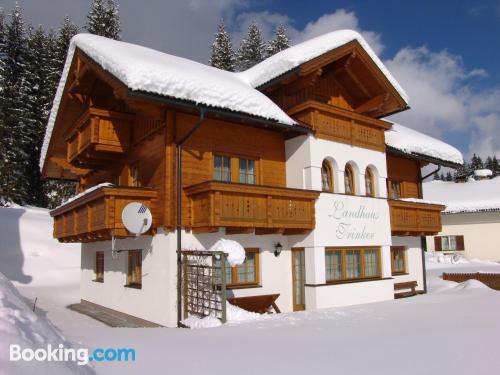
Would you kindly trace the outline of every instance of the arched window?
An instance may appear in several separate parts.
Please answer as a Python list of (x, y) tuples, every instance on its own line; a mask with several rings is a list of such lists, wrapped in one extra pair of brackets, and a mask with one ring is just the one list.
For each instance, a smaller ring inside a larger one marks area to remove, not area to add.
[(332, 168), (330, 162), (325, 159), (322, 164), (321, 172), (322, 184), (322, 189), (323, 191), (332, 192), (334, 191), (333, 184), (334, 182), (333, 177), (333, 173)]
[(366, 196), (369, 196), (374, 197), (375, 195), (375, 183), (374, 176), (373, 172), (370, 167), (367, 167), (365, 173), (365, 182)]
[(354, 195), (355, 193), (355, 185), (354, 172), (352, 167), (350, 164), (346, 164), (344, 172), (344, 176), (345, 192), (347, 194)]

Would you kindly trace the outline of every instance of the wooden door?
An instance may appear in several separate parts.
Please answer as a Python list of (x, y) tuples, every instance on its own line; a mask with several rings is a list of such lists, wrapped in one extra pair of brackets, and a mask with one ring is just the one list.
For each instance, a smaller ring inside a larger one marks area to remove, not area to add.
[(300, 311), (305, 309), (305, 259), (304, 248), (293, 248), (292, 251), (292, 279), (293, 301), (293, 311)]

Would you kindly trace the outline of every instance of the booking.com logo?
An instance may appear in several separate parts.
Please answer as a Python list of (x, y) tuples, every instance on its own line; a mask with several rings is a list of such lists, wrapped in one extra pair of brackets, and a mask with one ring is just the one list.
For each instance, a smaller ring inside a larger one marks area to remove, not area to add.
[(20, 345), (15, 344), (11, 344), (9, 352), (10, 356), (10, 361), (23, 361), (32, 362), (30, 361), (67, 362), (72, 361), (81, 366), (85, 365), (93, 361), (100, 362), (107, 361), (111, 362), (116, 361), (133, 362), (137, 359), (135, 349), (129, 348), (95, 348), (90, 355), (90, 349), (84, 348), (75, 349), (73, 348), (65, 348), (63, 344), (54, 347), (49, 343), (46, 348), (36, 348), (38, 349), (26, 348), (22, 349)]

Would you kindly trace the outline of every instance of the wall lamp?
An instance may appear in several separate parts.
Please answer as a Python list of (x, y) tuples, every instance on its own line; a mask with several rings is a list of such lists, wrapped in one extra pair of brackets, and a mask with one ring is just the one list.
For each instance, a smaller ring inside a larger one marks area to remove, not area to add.
[(274, 253), (277, 258), (280, 255), (283, 248), (280, 242), (279, 242), (277, 243), (276, 243), (274, 247), (275, 247), (275, 249)]

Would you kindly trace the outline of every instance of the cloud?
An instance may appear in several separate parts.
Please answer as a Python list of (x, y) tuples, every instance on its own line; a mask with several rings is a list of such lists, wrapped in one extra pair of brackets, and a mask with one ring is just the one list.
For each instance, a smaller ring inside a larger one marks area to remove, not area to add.
[(360, 32), (377, 54), (380, 54), (384, 48), (380, 34), (372, 31), (365, 31), (359, 26), (359, 22), (354, 12), (351, 12), (344, 9), (340, 9), (332, 13), (322, 15), (317, 19), (308, 23), (302, 30), (295, 28), (293, 20), (286, 15), (279, 13), (272, 13), (267, 11), (259, 12), (243, 12), (237, 15), (232, 34), (233, 40), (237, 46), (245, 35), (249, 24), (254, 20), (260, 26), (264, 40), (268, 40), (272, 39), (276, 26), (281, 23), (287, 27), (288, 34), (291, 39), (293, 45), (301, 42), (336, 30), (345, 29), (352, 29)]
[(481, 90), (476, 88), (477, 79), (487, 77), (487, 72), (481, 69), (466, 70), (461, 57), (451, 54), (445, 50), (436, 52), (424, 46), (416, 48), (407, 47), (400, 50), (393, 58), (386, 61), (386, 65), (409, 94), (411, 110), (390, 117), (394, 120), (416, 129), (440, 138), (448, 138), (452, 136), (455, 140), (458, 133), (464, 139), (470, 139), (469, 143), (462, 146), (467, 156), (475, 152), (482, 155), (495, 154), (500, 155), (500, 132), (498, 131), (500, 111), (500, 89), (485, 89)]

